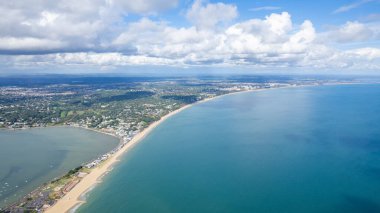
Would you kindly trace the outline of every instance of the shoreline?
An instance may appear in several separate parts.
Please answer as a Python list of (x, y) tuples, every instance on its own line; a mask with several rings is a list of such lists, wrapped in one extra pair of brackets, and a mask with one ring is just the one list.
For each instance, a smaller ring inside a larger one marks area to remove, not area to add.
[[(120, 161), (119, 158), (143, 139), (154, 129), (169, 118), (176, 114), (197, 104), (203, 103), (214, 99), (220, 97), (224, 96), (238, 93), (256, 91), (260, 90), (248, 90), (246, 91), (242, 91), (234, 92), (217, 96), (210, 98), (203, 99), (194, 103), (185, 105), (180, 108), (173, 111), (160, 118), (160, 120), (154, 122), (142, 131), (133, 137), (126, 145), (116, 152), (106, 161), (101, 165), (95, 168), (87, 175), (71, 190), (60, 199), (52, 206), (44, 212), (50, 213), (54, 213), (69, 212), (78, 208), (82, 204), (84, 203), (83, 198), (88, 192), (101, 182), (101, 180), (106, 174), (112, 170), (112, 166), (116, 163)], [(92, 130), (97, 132), (106, 133), (98, 130)]]
[[(45, 210), (45, 212), (72, 212), (79, 208), (81, 204), (86, 202), (85, 198), (86, 194), (94, 188), (102, 181), (103, 177), (109, 173), (113, 169), (112, 166), (116, 163), (120, 161), (120, 157), (148, 135), (152, 130), (172, 116), (182, 111), (195, 105), (226, 96), (231, 95), (249, 92), (256, 92), (274, 89), (280, 89), (313, 86), (333, 85), (356, 84), (363, 84), (361, 83), (345, 82), (347, 83), (340, 82), (335, 83), (331, 83), (303, 85), (291, 85), (278, 87), (262, 88), (238, 91), (236, 91), (208, 98), (194, 102), (194, 103), (185, 105), (165, 115), (158, 120), (152, 123), (142, 131), (133, 137), (126, 145), (116, 152), (102, 164), (92, 169), (90, 173), (83, 178), (78, 184), (53, 205)], [(115, 137), (119, 139), (121, 144), (121, 138), (115, 134), (111, 132), (74, 125), (54, 125), (53, 127), (76, 127), (91, 131), (93, 131)], [(43, 127), (30, 127), (33, 128), (45, 128)]]
[[(120, 161), (119, 157), (120, 157), (137, 144), (143, 139), (153, 130), (158, 126), (169, 118), (195, 105), (213, 100), (230, 95), (243, 93), (250, 92), (257, 92), (271, 89), (275, 89), (297, 87), (302, 86), (301, 84), (296, 86), (290, 86), (270, 88), (264, 88), (247, 90), (228, 93), (209, 98), (204, 99), (190, 104), (185, 105), (167, 114), (160, 118), (160, 120), (154, 122), (147, 127), (142, 131), (136, 135), (122, 148), (116, 152), (106, 161), (101, 165), (95, 168), (87, 175), (71, 190), (60, 199), (52, 206), (45, 210), (45, 212), (50, 213), (72, 212), (79, 208), (81, 204), (87, 202), (83, 199), (86, 195), (86, 194), (96, 187), (97, 184), (101, 183), (101, 179), (111, 171), (114, 164)], [(111, 133), (93, 129), (78, 126), (79, 128), (83, 128), (89, 130), (114, 136), (119, 138), (119, 137)]]
[[(60, 174), (37, 185), (29, 190), (23, 189), (18, 193), (18, 197), (12, 199), (8, 198), (2, 200), (2, 206), (0, 206), (0, 212), (1, 212), (5, 209), (9, 208), (9, 207), (21, 202), (22, 200), (26, 200), (26, 198), (32, 194), (35, 194), (35, 192), (41, 191), (44, 187), (53, 181), (60, 179), (66, 175), (67, 175), (70, 170), (66, 171), (64, 171)], [(118, 136), (109, 132), (105, 132), (95, 129), (88, 128), (80, 126), (69, 125), (65, 124), (61, 124), (59, 125), (50, 125), (45, 127), (41, 127), (15, 128), (0, 128), (0, 131), (21, 131), (38, 129), (53, 128), (64, 128), (81, 129), (85, 131), (95, 132), (100, 134), (104, 134), (113, 138), (117, 141), (115, 147), (115, 148), (119, 146), (122, 142), (122, 139)], [(90, 161), (83, 162), (78, 166), (83, 166), (86, 162), (90, 162), (92, 160), (88, 160)], [(106, 153), (110, 152), (113, 148), (112, 149), (106, 152)], [(76, 167), (71, 168), (75, 170)], [(9, 199), (11, 200), (6, 200)]]
[[(219, 98), (227, 96), (232, 95), (250, 92), (257, 92), (275, 89), (296, 88), (302, 87), (317, 86), (341, 85), (354, 84), (358, 83), (341, 83), (332, 83), (312, 85), (292, 85), (280, 87), (276, 87), (255, 89), (239, 91), (224, 94), (209, 98), (204, 99), (190, 104), (185, 105), (167, 114), (151, 124), (142, 131), (136, 135), (122, 148), (115, 153), (106, 161), (101, 165), (95, 168), (86, 176), (70, 191), (64, 196), (60, 199), (52, 206), (48, 208), (45, 212), (50, 213), (75, 212), (82, 204), (86, 202), (83, 198), (85, 198), (86, 194), (96, 187), (97, 184), (101, 183), (101, 179), (111, 171), (114, 164), (120, 161), (119, 157), (120, 157), (137, 144), (148, 135), (153, 130), (158, 126), (169, 118), (195, 105), (210, 101)], [(111, 133), (98, 130), (94, 129), (86, 128), (78, 126), (78, 127), (111, 135), (117, 137), (119, 137)]]

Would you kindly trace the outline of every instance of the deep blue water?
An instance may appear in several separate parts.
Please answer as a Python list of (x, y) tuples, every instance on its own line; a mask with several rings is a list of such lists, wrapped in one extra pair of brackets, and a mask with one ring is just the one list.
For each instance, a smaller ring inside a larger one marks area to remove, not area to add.
[(78, 212), (190, 212), (346, 212), (380, 212), (380, 85), (339, 85), (280, 89), (238, 94), (227, 96), (194, 106), (168, 119), (133, 149), (127, 153), (100, 185), (87, 195), (87, 203), (79, 208)]

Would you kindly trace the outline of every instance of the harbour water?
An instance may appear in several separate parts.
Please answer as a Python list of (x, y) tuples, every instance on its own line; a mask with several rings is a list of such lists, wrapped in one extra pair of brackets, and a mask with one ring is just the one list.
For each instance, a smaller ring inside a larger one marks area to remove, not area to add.
[(99, 186), (86, 195), (87, 202), (77, 210), (82, 212), (250, 212), (380, 212), (380, 85), (336, 85), (330, 86), (288, 88), (236, 94), (220, 98), (194, 106), (170, 118), (154, 130), (140, 143), (126, 154)]
[(73, 127), (50, 127), (46, 128), (37, 128), (22, 130), (0, 130), (0, 207), (10, 203), (25, 195), (44, 183), (64, 174), (70, 170), (103, 154), (117, 146), (119, 142), (118, 138), (92, 131)]

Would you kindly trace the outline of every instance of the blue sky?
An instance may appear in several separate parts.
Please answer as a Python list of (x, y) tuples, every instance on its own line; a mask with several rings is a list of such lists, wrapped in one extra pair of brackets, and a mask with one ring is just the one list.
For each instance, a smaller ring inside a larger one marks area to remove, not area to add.
[[(242, 21), (254, 18), (263, 18), (271, 13), (278, 13), (284, 11), (288, 12), (293, 16), (293, 21), (299, 23), (307, 19), (312, 21), (316, 29), (320, 30), (324, 30), (332, 25), (341, 25), (349, 21), (356, 21), (369, 22), (371, 16), (377, 16), (377, 19), (380, 19), (380, 1), (357, 1), (335, 0), (322, 0), (316, 1), (294, 0), (270, 0), (252, 1), (242, 0), (238, 1), (234, 0), (216, 1), (207, 1), (211, 3), (223, 2), (227, 4), (231, 4), (236, 5), (239, 11), (239, 15), (236, 20), (238, 21)], [(158, 19), (162, 18), (171, 22), (177, 26), (181, 26), (189, 24), (184, 16), (178, 16), (182, 12), (192, 5), (192, 1), (181, 1), (178, 6), (156, 17)], [(333, 13), (339, 8), (359, 3), (360, 4), (344, 12)], [(132, 17), (135, 18), (140, 16), (138, 14)]]
[(0, 21), (0, 73), (49, 72), (119, 72), (157, 67), (157, 70), (178, 70), (185, 69), (206, 70), (244, 70), (256, 72), (344, 73), (365, 73), (380, 74), (380, 0), (324, 0), (320, 1), (282, 0), (239, 1), (227, 0), (137, 0), (133, 1), (123, 0), (58, 0), (54, 2), (46, 0), (16, 0), (0, 3), (0, 11), (6, 19)]

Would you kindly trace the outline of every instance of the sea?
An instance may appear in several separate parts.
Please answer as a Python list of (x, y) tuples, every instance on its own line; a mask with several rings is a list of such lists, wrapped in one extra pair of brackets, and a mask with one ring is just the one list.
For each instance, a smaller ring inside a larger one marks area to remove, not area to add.
[(84, 196), (87, 201), (76, 210), (81, 213), (94, 212), (136, 212), (143, 213), (190, 212), (259, 212), (272, 213), (355, 212), (380, 212), (380, 85), (330, 85), (324, 86), (299, 87), (240, 93), (221, 97), (189, 108), (169, 118), (155, 129), (142, 141), (124, 155), (122, 159), (98, 186)]
[(85, 129), (70, 127), (48, 127), (46, 128), (35, 128), (23, 130), (0, 130), (0, 207), (4, 207), (16, 201), (32, 191), (41, 185), (67, 173), (68, 171), (77, 167), (84, 163), (92, 160), (116, 147), (119, 142), (118, 138)]

